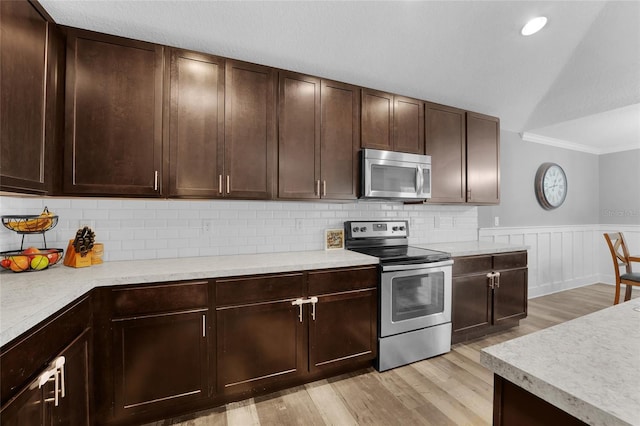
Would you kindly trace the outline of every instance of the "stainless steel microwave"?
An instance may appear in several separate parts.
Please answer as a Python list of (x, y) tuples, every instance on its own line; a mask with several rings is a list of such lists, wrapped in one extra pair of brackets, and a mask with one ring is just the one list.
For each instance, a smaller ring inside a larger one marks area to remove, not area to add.
[(361, 198), (378, 199), (423, 200), (431, 197), (431, 156), (370, 149), (362, 149), (361, 154)]

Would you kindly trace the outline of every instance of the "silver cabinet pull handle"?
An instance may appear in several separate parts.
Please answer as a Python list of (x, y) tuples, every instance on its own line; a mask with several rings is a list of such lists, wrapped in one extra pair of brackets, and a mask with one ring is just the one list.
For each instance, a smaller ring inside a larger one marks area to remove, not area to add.
[(326, 197), (326, 180), (323, 180), (323, 192), (322, 196), (325, 197)]
[(229, 194), (230, 192), (230, 177), (228, 174), (226, 177), (226, 193)]
[(223, 195), (221, 194), (223, 193), (222, 182), (223, 176), (221, 175), (219, 175), (218, 188), (219, 194)]
[(492, 273), (487, 273), (486, 276), (488, 278), (489, 282), (489, 286), (492, 290), (494, 287), (494, 274)]
[(495, 275), (495, 287), (499, 288), (500, 286), (500, 274), (501, 273), (497, 272), (493, 275)]
[(204, 313), (202, 316), (202, 337), (206, 337), (206, 316)]
[(154, 171), (154, 190), (157, 191), (158, 189), (158, 170)]
[(316, 183), (316, 189), (315, 194), (319, 196), (320, 196), (320, 180), (317, 180)]
[(309, 300), (312, 305), (312, 318), (315, 322), (316, 318), (316, 305), (318, 302), (318, 297), (314, 297), (316, 296), (312, 297)]
[(302, 322), (303, 322), (302, 311), (302, 305), (306, 302), (302, 301), (304, 300), (300, 298), (291, 302), (291, 304), (295, 306), (296, 304), (299, 308), (299, 315), (298, 313), (299, 321)]

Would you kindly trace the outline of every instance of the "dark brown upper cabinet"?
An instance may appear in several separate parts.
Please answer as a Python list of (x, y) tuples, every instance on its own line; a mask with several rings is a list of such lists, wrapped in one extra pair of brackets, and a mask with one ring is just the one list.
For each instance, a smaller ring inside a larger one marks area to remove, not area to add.
[(355, 199), (357, 195), (357, 170), (359, 89), (353, 86), (287, 72), (280, 72), (279, 84), (279, 198), (300, 199)]
[(458, 109), (435, 104), (427, 103), (425, 107), (426, 135), (426, 154), (431, 156), (432, 178), (432, 186), (431, 191), (432, 197), (429, 201), (435, 203), (464, 203), (466, 199), (466, 134), (465, 111)]
[(321, 198), (320, 166), (320, 79), (287, 72), (281, 72), (279, 78), (279, 135), (278, 148), (279, 170), (279, 198), (308, 199)]
[(368, 89), (362, 89), (361, 134), (362, 148), (369, 148), (404, 152), (420, 154), (424, 154), (424, 103), (418, 100)]
[(475, 204), (499, 204), (500, 200), (500, 123), (498, 118), (471, 112), (466, 112), (467, 134), (466, 150), (467, 162), (467, 202)]
[(138, 196), (159, 196), (161, 192), (162, 163), (163, 46), (76, 29), (67, 29), (67, 61), (65, 113), (66, 121), (63, 191), (67, 194), (115, 195)]
[(0, 121), (0, 190), (43, 194), (51, 191), (54, 183), (55, 162), (60, 160), (57, 147), (61, 140), (62, 120), (60, 102), (63, 98), (60, 92), (64, 83), (64, 43), (61, 35), (42, 9), (26, 1), (1, 1), (0, 6), (0, 89), (2, 95)]
[(277, 155), (276, 132), (276, 99), (277, 71), (273, 68), (231, 60), (226, 60), (225, 91), (224, 166), (218, 182), (222, 188), (225, 197), (248, 199), (271, 199), (274, 191)]
[(168, 127), (169, 155), (165, 159), (165, 170), (168, 164), (169, 175), (168, 194), (171, 197), (196, 197), (211, 198), (223, 196), (224, 191), (222, 179), (224, 166), (224, 126), (225, 60), (214, 56), (176, 49), (171, 49), (169, 65), (169, 108)]

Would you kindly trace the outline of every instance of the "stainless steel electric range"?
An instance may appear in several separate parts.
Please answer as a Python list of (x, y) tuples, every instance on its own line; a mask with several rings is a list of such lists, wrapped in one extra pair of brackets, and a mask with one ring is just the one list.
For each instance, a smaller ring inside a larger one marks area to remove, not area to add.
[(453, 261), (449, 253), (409, 246), (408, 242), (409, 230), (407, 220), (381, 220), (379, 221), (345, 221), (345, 243), (347, 249), (379, 258), (380, 283), (379, 288), (378, 351), (376, 367), (379, 371), (383, 371), (448, 352), (451, 346), (451, 321), (452, 267)]

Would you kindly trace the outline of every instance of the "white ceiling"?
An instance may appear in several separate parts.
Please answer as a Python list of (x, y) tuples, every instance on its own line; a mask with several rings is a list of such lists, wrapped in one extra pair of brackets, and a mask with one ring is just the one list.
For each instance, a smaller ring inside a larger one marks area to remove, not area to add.
[[(499, 116), (504, 129), (524, 134), (527, 139), (600, 154), (640, 147), (640, 1), (381, 1), (375, 2), (353, 1), (97, 1), (39, 0), (52, 17), (61, 24), (215, 54), (310, 74)], [(518, 33), (528, 18), (544, 14), (549, 20), (546, 28), (536, 35), (524, 37)]]

